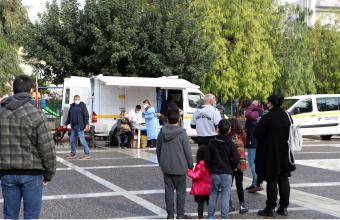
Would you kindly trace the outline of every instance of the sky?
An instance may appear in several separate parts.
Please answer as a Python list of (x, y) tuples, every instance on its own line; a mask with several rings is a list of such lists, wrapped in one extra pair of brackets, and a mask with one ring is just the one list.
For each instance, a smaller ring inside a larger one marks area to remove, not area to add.
[[(38, 18), (38, 13), (41, 13), (45, 11), (46, 10), (45, 6), (47, 1), (50, 2), (53, 0), (22, 0), (23, 5), (28, 9), (29, 16), (32, 22), (36, 21)], [(78, 0), (79, 3), (84, 4), (85, 0)]]

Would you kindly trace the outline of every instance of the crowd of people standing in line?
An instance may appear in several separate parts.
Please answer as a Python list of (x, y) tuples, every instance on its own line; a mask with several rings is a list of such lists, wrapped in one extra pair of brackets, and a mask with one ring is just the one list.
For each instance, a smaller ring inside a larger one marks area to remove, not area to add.
[[(263, 106), (255, 100), (248, 106), (245, 112), (246, 121), (244, 128), (236, 118), (226, 119), (216, 107), (216, 98), (211, 94), (206, 94), (204, 101), (204, 105), (198, 108), (194, 114), (191, 123), (191, 127), (197, 130), (198, 138), (198, 149), (196, 159), (196, 165), (194, 166), (188, 137), (184, 129), (177, 125), (180, 117), (179, 109), (173, 108), (168, 110), (167, 115), (169, 123), (161, 128), (157, 141), (157, 156), (160, 167), (164, 175), (166, 210), (168, 214), (167, 218), (171, 219), (175, 217), (174, 200), (174, 190), (176, 190), (176, 218), (189, 218), (184, 213), (186, 189), (186, 175), (192, 178), (192, 185), (191, 192), (197, 203), (198, 218), (203, 218), (204, 204), (208, 205), (208, 219), (215, 218), (216, 204), (219, 194), (221, 194), (221, 218), (228, 218), (228, 213), (235, 210), (232, 205), (231, 196), (231, 188), (235, 179), (239, 205), (239, 213), (249, 212), (244, 200), (243, 173), (247, 168), (246, 155), (245, 151), (248, 150), (248, 163), (253, 177), (251, 185), (245, 189), (250, 193), (254, 193), (263, 190), (262, 185), (263, 180), (267, 182), (267, 201), (264, 209), (258, 211), (258, 216), (274, 217), (278, 214), (284, 216), (288, 215), (287, 209), (289, 205), (290, 186), (288, 178), (295, 169), (290, 163), (288, 158), (289, 152), (288, 142), (290, 122), (289, 116), (281, 107), (284, 98), (273, 94), (267, 99), (267, 109), (266, 113)], [(277, 205), (277, 198), (278, 192), (280, 196), (279, 205)]]
[[(157, 158), (164, 177), (166, 211), (169, 218), (174, 218), (175, 214), (174, 201), (174, 191), (176, 191), (176, 218), (189, 218), (185, 214), (186, 186), (186, 179), (188, 175), (193, 181), (191, 191), (198, 205), (197, 209), (199, 218), (203, 218), (204, 203), (208, 205), (208, 219), (215, 218), (217, 196), (221, 195), (221, 218), (228, 218), (228, 213), (233, 208), (230, 195), (233, 181), (235, 179), (239, 203), (239, 212), (244, 213), (248, 212), (244, 199), (243, 182), (243, 173), (247, 167), (245, 151), (248, 147), (248, 160), (253, 176), (253, 181), (247, 192), (255, 192), (262, 190), (261, 183), (266, 180), (267, 186), (267, 201), (264, 209), (257, 211), (260, 216), (274, 217), (278, 214), (284, 216), (288, 215), (290, 191), (289, 177), (296, 167), (289, 162), (289, 148), (287, 143), (291, 121), (289, 114), (282, 109), (283, 98), (275, 95), (270, 96), (267, 101), (268, 112), (264, 114), (264, 110), (256, 100), (247, 109), (244, 115), (247, 119), (244, 130), (236, 118), (225, 119), (216, 106), (216, 98), (209, 93), (205, 98), (203, 106), (199, 107), (193, 115), (191, 126), (197, 130), (198, 140), (197, 163), (194, 168), (190, 143), (186, 131), (179, 124), (181, 113), (179, 108), (173, 105), (169, 105), (166, 111), (167, 123), (160, 129), (157, 113), (148, 100), (144, 101), (145, 116), (149, 145), (156, 146)], [(0, 114), (0, 171), (5, 219), (19, 219), (21, 199), (24, 202), (24, 219), (38, 219), (40, 215), (43, 186), (48, 184), (54, 176), (56, 171), (56, 154), (52, 137), (49, 131), (46, 117), (30, 103), (33, 90), (33, 82), (30, 77), (22, 75), (15, 78), (13, 85), (14, 95), (1, 101)], [(85, 154), (84, 159), (90, 159), (90, 154), (86, 141), (82, 139), (84, 135), (84, 131), (89, 129), (87, 108), (82, 103), (79, 96), (74, 96), (74, 103), (71, 107), (66, 124), (71, 124), (72, 130), (70, 158), (74, 158), (76, 154), (75, 138), (79, 137), (84, 149)], [(126, 123), (122, 119), (121, 126), (125, 123), (131, 126), (128, 119)], [(136, 106), (135, 112), (140, 111), (140, 107)], [(277, 205), (277, 197), (279, 193), (280, 197)], [(124, 113), (121, 118), (126, 118)]]

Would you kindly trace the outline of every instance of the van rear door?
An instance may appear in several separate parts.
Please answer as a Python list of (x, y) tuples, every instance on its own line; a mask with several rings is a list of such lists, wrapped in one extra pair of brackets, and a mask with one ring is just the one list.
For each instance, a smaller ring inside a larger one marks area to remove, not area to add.
[(91, 103), (90, 84), (90, 80), (89, 78), (81, 77), (73, 77), (69, 78), (64, 79), (63, 97), (62, 110), (63, 111), (61, 123), (63, 125), (65, 122), (67, 118), (68, 112), (70, 106), (73, 102), (73, 98), (75, 95), (79, 95), (82, 102), (86, 104), (89, 114), (91, 113)]

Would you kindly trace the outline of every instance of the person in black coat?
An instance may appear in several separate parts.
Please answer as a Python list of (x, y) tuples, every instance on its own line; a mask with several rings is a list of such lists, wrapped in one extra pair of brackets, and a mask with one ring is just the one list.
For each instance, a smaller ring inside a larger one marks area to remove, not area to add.
[[(255, 130), (254, 134), (257, 139), (258, 143), (255, 162), (256, 172), (259, 177), (267, 182), (267, 197), (266, 206), (263, 210), (259, 210), (258, 215), (274, 217), (277, 214), (286, 216), (288, 215), (287, 208), (289, 204), (290, 188), (290, 184), (288, 178), (291, 175), (292, 167), (289, 162), (288, 154), (289, 150), (288, 141), (289, 136), (290, 122), (289, 118), (286, 112), (281, 108), (284, 98), (276, 95), (271, 95), (268, 99), (267, 105), (269, 112), (262, 117)], [(278, 187), (280, 196), (279, 206), (275, 214), (275, 210), (277, 203)]]

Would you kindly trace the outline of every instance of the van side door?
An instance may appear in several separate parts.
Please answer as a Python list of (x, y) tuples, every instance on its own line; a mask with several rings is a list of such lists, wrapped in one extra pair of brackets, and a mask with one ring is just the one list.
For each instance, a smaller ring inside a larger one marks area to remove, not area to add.
[(336, 129), (336, 127), (339, 127), (340, 119), (340, 111), (339, 107), (340, 103), (340, 97), (321, 97), (316, 99), (317, 108), (318, 112), (317, 119), (317, 123), (319, 130), (318, 134), (322, 135), (339, 134), (339, 129)]

